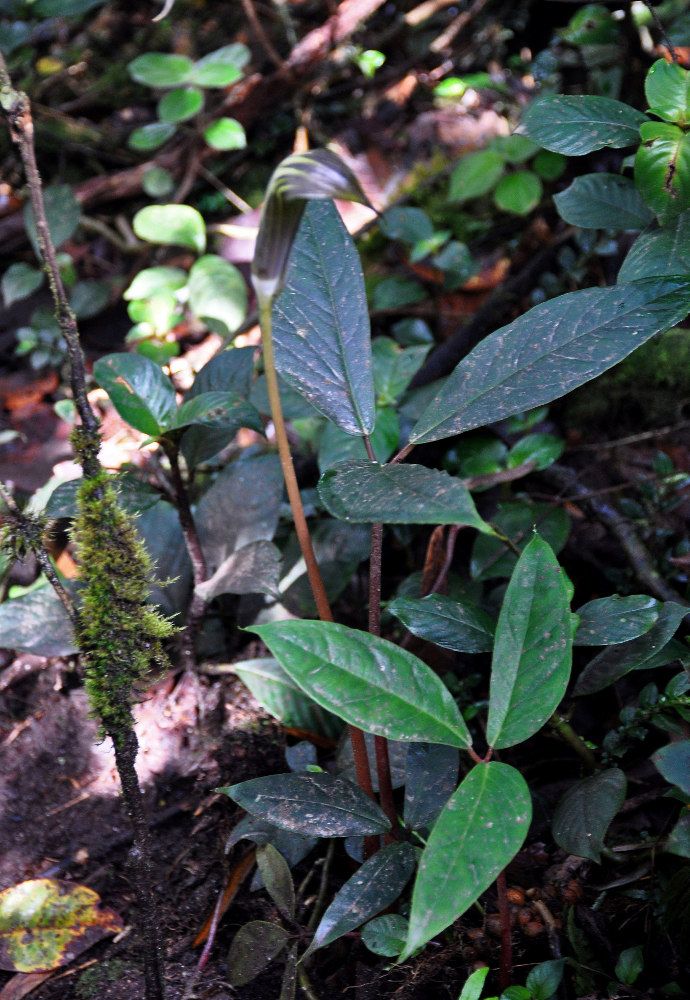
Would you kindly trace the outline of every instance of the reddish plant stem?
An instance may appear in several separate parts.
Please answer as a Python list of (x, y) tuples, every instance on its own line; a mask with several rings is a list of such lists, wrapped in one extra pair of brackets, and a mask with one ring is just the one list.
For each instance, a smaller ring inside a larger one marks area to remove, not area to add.
[(511, 985), (513, 964), (512, 959), (512, 936), (505, 870), (498, 875), (496, 880), (501, 930), (501, 942), (499, 976), (499, 989), (503, 992)]

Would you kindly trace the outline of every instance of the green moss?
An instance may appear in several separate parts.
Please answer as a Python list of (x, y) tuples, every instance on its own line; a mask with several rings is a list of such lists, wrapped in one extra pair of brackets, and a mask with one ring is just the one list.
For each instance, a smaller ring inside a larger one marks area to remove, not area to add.
[(79, 1000), (88, 1000), (102, 996), (104, 987), (122, 979), (129, 970), (127, 963), (118, 959), (103, 961), (87, 969), (80, 975), (74, 991)]
[(84, 586), (76, 640), (86, 660), (86, 685), (92, 710), (101, 720), (104, 728), (112, 737), (132, 725), (131, 704), (133, 693), (155, 667), (165, 669), (169, 664), (161, 641), (174, 634), (176, 628), (147, 603), (152, 570), (149, 557), (135, 530), (132, 518), (118, 507), (115, 490), (106, 473), (102, 471), (97, 477), (85, 480), (78, 493), (78, 514), (73, 530)]

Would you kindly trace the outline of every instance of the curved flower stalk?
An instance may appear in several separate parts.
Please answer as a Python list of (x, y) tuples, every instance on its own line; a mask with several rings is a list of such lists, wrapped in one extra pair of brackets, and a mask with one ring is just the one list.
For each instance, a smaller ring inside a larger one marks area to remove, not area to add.
[[(327, 200), (335, 198), (369, 204), (355, 176), (336, 154), (326, 148), (290, 155), (279, 164), (270, 180), (262, 212), (251, 273), (258, 306), (268, 393), (281, 465), (299, 542), (319, 616), (324, 621), (333, 621), (333, 616), (314, 553), (292, 461), (281, 405), (274, 358), (272, 334), (272, 305), (285, 284), (290, 254), (307, 202), (312, 199)], [(373, 792), (363, 732), (355, 727), (349, 726), (358, 783), (373, 798)]]

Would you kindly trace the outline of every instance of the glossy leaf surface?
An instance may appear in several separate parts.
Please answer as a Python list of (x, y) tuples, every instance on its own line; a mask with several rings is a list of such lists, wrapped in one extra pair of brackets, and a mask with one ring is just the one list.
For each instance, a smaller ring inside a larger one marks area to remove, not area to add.
[(282, 668), (276, 660), (266, 657), (240, 661), (234, 664), (234, 670), (249, 689), (259, 703), (286, 726), (323, 734), (332, 738), (337, 738), (343, 728), (342, 721), (306, 696), (302, 690)]
[(402, 915), (393, 913), (376, 917), (368, 922), (362, 929), (362, 941), (369, 950), (376, 954), (391, 957), (397, 956), (401, 952), (407, 937), (409, 924), (406, 918)]
[(654, 228), (644, 232), (638, 237), (621, 266), (617, 279), (619, 283), (631, 282), (641, 278), (677, 274), (690, 273), (690, 208), (670, 221), (661, 228)]
[(648, 71), (645, 83), (645, 93), (651, 112), (668, 121), (683, 125), (690, 125), (690, 73), (677, 63), (670, 63), (663, 59), (658, 59)]
[(456, 367), (412, 431), (410, 441), (416, 443), (438, 440), (512, 415), (551, 401), (598, 375), (625, 357), (652, 335), (666, 330), (685, 317), (690, 307), (690, 283), (669, 279), (648, 279), (628, 285), (605, 288), (592, 288), (566, 294), (534, 308), (525, 315), (487, 337)]
[(445, 595), (433, 594), (420, 599), (398, 597), (388, 607), (388, 611), (400, 620), (412, 634), (443, 647), (457, 651), (472, 653), (487, 652), (493, 649), (495, 622), (487, 613), (475, 605), (458, 603)]
[(576, 611), (580, 619), (573, 643), (580, 646), (604, 646), (620, 644), (634, 639), (648, 632), (658, 620), (663, 603), (647, 595), (636, 595), (625, 597), (614, 595), (608, 598), (594, 599)]
[(108, 355), (94, 363), (94, 375), (101, 386), (108, 394), (117, 411), (124, 420), (136, 429), (151, 436), (158, 436), (172, 419), (176, 409), (175, 391), (171, 381), (153, 361), (138, 355), (120, 353)]
[(490, 762), (477, 764), (465, 778), (444, 808), (430, 835), (423, 853), (413, 893), (408, 938), (400, 960), (405, 959), (461, 916), (489, 886), (522, 846), (531, 821), (531, 801), (528, 787), (518, 771), (504, 763)]
[(331, 943), (350, 931), (358, 927), (395, 901), (409, 880), (415, 868), (415, 851), (410, 843), (394, 842), (383, 847), (364, 863), (354, 875), (343, 885), (322, 917), (306, 955)]
[(319, 481), (319, 494), (325, 506), (332, 515), (346, 521), (358, 523), (382, 522), (393, 523), (443, 524), (447, 523), (468, 525), (490, 534), (494, 531), (479, 517), (470, 494), (463, 482), (443, 472), (416, 465), (398, 464), (383, 465), (368, 460), (345, 462), (327, 470)]
[(653, 215), (642, 199), (633, 181), (621, 175), (601, 173), (580, 176), (564, 191), (553, 196), (560, 215), (567, 223), (585, 228), (641, 229), (652, 221)]
[(265, 643), (287, 672), (310, 697), (351, 724), (370, 732), (396, 740), (439, 743), (466, 748), (471, 742), (468, 730), (450, 693), (435, 673), (418, 658), (382, 638), (334, 623), (302, 620), (279, 622), (251, 628)]
[(203, 218), (197, 210), (187, 205), (170, 204), (166, 205), (150, 205), (138, 211), (133, 220), (133, 230), (139, 238), (155, 244), (182, 246), (191, 249), (200, 254), (204, 253), (206, 246), (206, 230)]
[(0, 969), (27, 973), (55, 969), (72, 961), (77, 956), (107, 935), (122, 932), (124, 924), (118, 914), (110, 908), (100, 907), (100, 899), (96, 892), (86, 886), (50, 878), (43, 878), (22, 882), (0, 892)]
[(586, 665), (578, 678), (572, 693), (577, 696), (591, 694), (603, 689), (634, 669), (641, 669), (658, 654), (671, 639), (688, 611), (687, 607), (671, 602), (666, 602), (660, 612), (657, 621), (646, 633), (635, 639), (605, 649)]
[(230, 437), (241, 427), (247, 427), (263, 434), (263, 426), (260, 416), (252, 405), (233, 392), (212, 391), (194, 396), (181, 404), (166, 428), (168, 432), (182, 429), (194, 425), (201, 426), (205, 429), (223, 429)]
[(492, 666), (489, 709), (486, 737), (490, 747), (505, 748), (525, 740), (538, 731), (553, 712), (564, 695), (571, 669), (572, 647), (568, 586), (556, 558), (547, 543), (535, 534), (519, 559), (508, 586), (497, 624)]
[(577, 96), (549, 95), (539, 99), (532, 104), (523, 118), (521, 128), (528, 136), (549, 150), (571, 156), (579, 156), (607, 146), (622, 148), (638, 144), (640, 124), (648, 120), (645, 115), (622, 102), (599, 96)]
[(636, 155), (634, 173), (636, 185), (645, 203), (653, 210), (662, 225), (690, 207), (690, 135), (677, 126), (662, 122), (648, 122), (641, 129), (643, 142)]
[(580, 781), (566, 793), (559, 803), (554, 814), (552, 830), (554, 838), (560, 847), (568, 853), (599, 863), (604, 839), (609, 826), (624, 801), (627, 786), (625, 774), (617, 768), (612, 768)]
[(277, 774), (253, 779), (215, 790), (226, 794), (251, 814), (264, 819), (281, 828), (310, 836), (339, 837), (386, 833), (391, 825), (377, 804), (352, 782), (324, 773), (301, 773)]
[(313, 406), (348, 433), (362, 435), (373, 430), (375, 414), (369, 322), (363, 279), (358, 254), (336, 210), (330, 202), (313, 202), (307, 207), (291, 254), (287, 285), (274, 306), (273, 320), (276, 366), (283, 380), (302, 394)]

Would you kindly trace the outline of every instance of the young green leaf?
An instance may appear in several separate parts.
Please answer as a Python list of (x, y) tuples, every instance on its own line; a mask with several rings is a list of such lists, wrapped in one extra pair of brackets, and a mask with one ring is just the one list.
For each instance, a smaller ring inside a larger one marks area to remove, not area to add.
[(205, 223), (200, 213), (190, 205), (169, 204), (167, 205), (150, 205), (137, 212), (133, 221), (134, 232), (139, 238), (155, 244), (180, 246), (189, 248), (200, 254), (204, 252), (206, 245)]
[(415, 851), (410, 843), (395, 842), (385, 846), (365, 862), (360, 868), (341, 888), (324, 914), (304, 958), (359, 926), (395, 901), (409, 880), (415, 868)]
[(532, 171), (524, 170), (505, 175), (499, 182), (494, 192), (494, 203), (499, 209), (521, 215), (525, 215), (532, 211), (539, 203), (542, 197), (543, 189), (540, 178)]
[(160, 122), (176, 124), (193, 118), (201, 109), (203, 105), (203, 94), (198, 88), (188, 86), (183, 88), (172, 90), (165, 94), (159, 102), (157, 111)]
[(134, 81), (153, 87), (172, 87), (177, 86), (188, 81), (193, 65), (191, 60), (184, 56), (164, 53), (147, 53), (136, 58), (128, 64), (128, 72)]
[(283, 380), (307, 398), (309, 402), (345, 432), (355, 435), (369, 434), (374, 426), (375, 417), (369, 320), (361, 265), (353, 243), (333, 204), (314, 204), (308, 205), (292, 252), (287, 286), (273, 308), (273, 333), (277, 371)]
[(553, 196), (559, 213), (567, 223), (585, 228), (642, 229), (652, 221), (653, 215), (644, 203), (633, 181), (621, 175), (601, 173), (577, 177), (568, 189)]
[(501, 177), (505, 169), (505, 162), (503, 157), (496, 151), (488, 149), (482, 151), (471, 153), (461, 158), (460, 162), (451, 175), (448, 195), (449, 201), (460, 203), (478, 198), (491, 190)]
[(518, 561), (508, 586), (497, 624), (493, 656), (486, 738), (490, 746), (500, 749), (522, 742), (538, 731), (553, 712), (564, 695), (570, 674), (572, 655), (572, 636), (568, 587), (562, 570), (548, 544), (535, 534)]
[(234, 334), (245, 318), (247, 310), (247, 287), (244, 279), (236, 267), (215, 254), (207, 254), (196, 261), (189, 272), (189, 303), (191, 310), (212, 329), (223, 337), (228, 338)]
[(266, 921), (250, 921), (240, 927), (232, 942), (227, 957), (229, 986), (237, 988), (246, 985), (262, 972), (287, 944), (290, 936), (288, 931), (280, 925)]
[(442, 439), (549, 402), (607, 370), (656, 333), (663, 332), (684, 318), (690, 308), (690, 282), (672, 278), (659, 278), (608, 288), (592, 288), (566, 294), (536, 307), (523, 316), (487, 337), (456, 367), (412, 430), (409, 442), (417, 444)]
[(172, 123), (159, 122), (157, 121), (135, 129), (129, 134), (128, 145), (133, 149), (140, 152), (148, 152), (157, 149), (176, 133), (176, 125)]
[(644, 967), (644, 956), (642, 946), (634, 946), (623, 951), (620, 955), (615, 967), (615, 974), (620, 981), (626, 985), (632, 985), (639, 976)]
[(221, 117), (213, 122), (204, 129), (204, 138), (208, 145), (213, 149), (225, 151), (245, 148), (247, 144), (246, 134), (241, 124), (233, 118)]
[(608, 598), (594, 599), (576, 611), (580, 619), (573, 643), (579, 646), (607, 646), (628, 642), (646, 633), (656, 624), (663, 606), (662, 602), (646, 595), (636, 595), (625, 597), (614, 595)]
[(642, 142), (636, 155), (634, 173), (636, 185), (644, 201), (654, 212), (662, 225), (690, 207), (690, 135), (678, 126), (662, 122), (647, 122), (640, 129)]
[(502, 762), (476, 764), (451, 797), (433, 828), (423, 853), (413, 893), (408, 936), (401, 962), (460, 917), (491, 884), (522, 846), (531, 821), (531, 803), (529, 789), (518, 771)]
[(669, 63), (664, 59), (658, 59), (648, 71), (645, 83), (645, 92), (651, 113), (669, 122), (683, 126), (690, 124), (690, 73), (677, 63)]
[(639, 127), (648, 120), (645, 115), (626, 104), (609, 98), (594, 96), (577, 96), (547, 95), (532, 103), (522, 120), (521, 131), (548, 150), (571, 156), (579, 156), (607, 146), (621, 148), (639, 144)]
[(1, 285), (5, 306), (9, 307), (13, 303), (27, 297), (40, 287), (43, 282), (44, 276), (43, 272), (23, 262), (19, 262), (9, 266), (3, 275)]
[(107, 355), (96, 362), (93, 369), (95, 378), (108, 394), (116, 410), (124, 420), (136, 429), (151, 436), (159, 436), (173, 418), (176, 409), (175, 390), (171, 381), (154, 362), (140, 356), (122, 353)]
[(230, 797), (251, 814), (267, 820), (280, 828), (307, 835), (325, 837), (341, 837), (386, 833), (390, 828), (390, 823), (378, 805), (356, 785), (344, 779), (325, 773), (300, 773), (275, 774), (216, 789)]
[(526, 986), (530, 993), (530, 997), (534, 1000), (548, 1000), (556, 994), (562, 981), (565, 963), (565, 959), (555, 959), (539, 963), (529, 971), (526, 981)]
[(418, 658), (382, 638), (334, 623), (296, 620), (251, 627), (250, 631), (257, 633), (288, 673), (310, 697), (351, 724), (370, 732), (395, 740), (440, 743), (467, 748), (471, 743), (470, 735), (454, 700), (437, 675)]
[(555, 810), (552, 828), (555, 841), (567, 853), (599, 863), (605, 835), (613, 819), (624, 802), (627, 784), (625, 774), (617, 768), (612, 768), (580, 781), (565, 794)]
[(190, 81), (203, 88), (225, 87), (239, 79), (242, 74), (242, 70), (250, 60), (251, 56), (249, 49), (241, 43), (232, 43), (212, 52), (195, 62), (190, 73)]
[(493, 535), (493, 529), (479, 517), (471, 496), (463, 482), (443, 472), (416, 465), (390, 464), (384, 465), (366, 460), (346, 462), (326, 471), (319, 480), (319, 496), (332, 516), (354, 523), (375, 523), (462, 524)]
[(442, 647), (461, 652), (475, 653), (492, 651), (494, 642), (495, 623), (491, 616), (475, 605), (459, 603), (442, 594), (433, 594), (421, 599), (398, 597), (388, 607), (388, 611), (400, 620), (412, 634)]
[(458, 1000), (479, 1000), (489, 969), (488, 965), (475, 970), (466, 981), (464, 985)]

